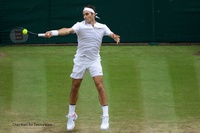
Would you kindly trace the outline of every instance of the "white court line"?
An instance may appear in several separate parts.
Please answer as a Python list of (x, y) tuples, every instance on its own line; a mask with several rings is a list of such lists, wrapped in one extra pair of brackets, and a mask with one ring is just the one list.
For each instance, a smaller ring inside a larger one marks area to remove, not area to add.
[[(14, 116), (13, 120), (13, 123), (30, 123), (33, 121), (37, 122), (42, 123), (42, 116), (46, 116), (46, 81), (45, 64), (45, 60), (39, 59), (32, 59), (20, 58), (22, 59), (13, 62), (13, 81), (12, 102), (12, 112)], [(24, 130), (28, 127), (17, 128), (16, 126), (13, 126), (12, 133), (21, 132), (16, 130)], [(40, 120), (37, 120), (38, 115), (39, 117), (40, 115)]]
[[(177, 132), (176, 116), (175, 112), (175, 108), (173, 94), (172, 86), (170, 80), (170, 78), (168, 70), (168, 66), (167, 62), (163, 61), (151, 60), (141, 60), (138, 64), (138, 65), (140, 72), (140, 77), (141, 85), (143, 92), (144, 107), (145, 113), (145, 117), (147, 124), (145, 131), (149, 133), (155, 133), (160, 132), (155, 129), (160, 127), (160, 129), (164, 128), (165, 132), (170, 131)], [(173, 122), (173, 127), (169, 126), (171, 122), (172, 124)]]

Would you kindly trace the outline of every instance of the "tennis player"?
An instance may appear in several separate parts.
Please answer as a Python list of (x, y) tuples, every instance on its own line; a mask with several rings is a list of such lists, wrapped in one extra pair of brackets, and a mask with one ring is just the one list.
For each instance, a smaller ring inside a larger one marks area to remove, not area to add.
[(70, 76), (72, 79), (72, 85), (70, 93), (69, 109), (69, 113), (66, 117), (68, 118), (67, 126), (67, 130), (73, 130), (75, 126), (75, 122), (73, 122), (77, 119), (78, 115), (75, 112), (76, 103), (77, 103), (79, 87), (80, 87), (81, 83), (86, 72), (86, 70), (88, 70), (95, 83), (99, 96), (99, 100), (101, 105), (103, 114), (102, 115), (102, 123), (100, 127), (100, 129), (105, 130), (109, 129), (109, 123), (108, 102), (106, 92), (103, 83), (103, 75), (101, 63), (100, 52), (100, 48), (102, 41), (103, 36), (108, 36), (112, 38), (116, 41), (117, 45), (120, 41), (120, 36), (115, 34), (104, 24), (99, 23), (95, 20), (97, 14), (94, 6), (88, 5), (90, 6), (86, 6), (83, 10), (83, 16), (84, 20), (82, 22), (78, 22), (75, 24), (70, 28), (61, 28), (63, 29), (49, 31), (45, 33), (45, 37), (50, 38), (50, 37), (59, 35), (60, 36), (76, 33), (78, 38), (78, 45), (74, 60), (74, 64), (72, 72)]

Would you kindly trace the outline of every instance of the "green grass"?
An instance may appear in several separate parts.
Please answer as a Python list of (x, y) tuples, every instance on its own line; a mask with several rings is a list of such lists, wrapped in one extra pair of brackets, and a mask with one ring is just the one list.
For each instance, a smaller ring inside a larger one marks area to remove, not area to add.
[[(110, 129), (103, 132), (116, 133), (198, 133), (200, 130), (200, 56), (196, 54), (200, 51), (200, 46), (106, 46), (101, 47), (102, 64), (104, 73), (104, 83), (108, 96), (109, 102), (110, 124)], [(0, 132), (5, 133), (55, 133), (66, 133), (66, 120), (65, 116), (68, 112), (69, 93), (71, 85), (71, 79), (69, 76), (73, 66), (73, 58), (76, 50), (76, 46), (60, 46), (28, 47), (0, 47)], [(98, 99), (98, 95), (92, 79), (88, 73), (85, 76), (80, 89), (76, 111), (79, 115), (74, 132), (87, 133), (102, 133), (99, 128), (101, 121), (101, 108)], [(37, 126), (33, 123), (44, 124), (52, 124), (52, 126)], [(19, 124), (25, 124), (24, 126)]]

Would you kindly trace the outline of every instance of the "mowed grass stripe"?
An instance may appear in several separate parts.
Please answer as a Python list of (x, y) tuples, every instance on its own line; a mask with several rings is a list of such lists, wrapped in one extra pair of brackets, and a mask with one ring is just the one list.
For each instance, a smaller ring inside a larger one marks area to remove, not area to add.
[(168, 67), (168, 65), (166, 61), (161, 61), (163, 60), (158, 61), (148, 60), (141, 60), (143, 61), (139, 61), (139, 65), (138, 66), (140, 69), (140, 79), (142, 86), (144, 102), (145, 112), (147, 120), (154, 121), (158, 121), (163, 120), (168, 121), (172, 121), (176, 120), (176, 118), (174, 112), (174, 105), (172, 89), (171, 82), (169, 78)]
[(174, 98), (175, 104), (175, 110), (176, 114), (180, 121), (181, 120), (192, 120), (199, 119), (200, 117), (200, 106), (199, 87), (199, 74), (197, 73), (199, 68), (194, 62), (198, 60), (189, 59), (181, 58), (183, 59), (178, 58), (180, 59), (177, 58), (177, 60), (171, 61), (169, 63), (169, 67), (170, 77), (173, 89)]
[[(177, 129), (177, 125), (174, 123), (172, 128), (172, 124), (169, 128), (169, 122), (176, 122), (176, 117), (174, 107), (173, 92), (171, 84), (169, 77), (168, 69), (168, 65), (166, 61), (161, 59), (159, 60), (152, 60), (154, 59), (149, 60), (145, 60), (145, 59), (138, 62), (138, 66), (140, 73), (140, 79), (141, 85), (143, 92), (143, 97), (145, 114), (145, 118), (147, 123), (150, 123), (145, 125), (147, 125), (147, 126), (145, 130), (148, 132), (159, 132), (159, 127), (162, 127), (165, 131), (169, 131), (173, 129), (173, 131)], [(155, 128), (154, 126), (154, 122), (159, 122)]]
[(0, 133), (7, 133), (11, 132), (10, 125), (7, 121), (9, 121), (13, 120), (13, 119), (11, 115), (11, 110), (12, 92), (12, 86), (13, 88), (12, 80), (13, 82), (12, 77), (13, 72), (12, 69), (12, 62), (9, 61), (4, 58), (0, 58)]
[(12, 91), (13, 84), (12, 84), (13, 79), (12, 62), (8, 61), (4, 61), (0, 59), (0, 93), (1, 91), (0, 96), (0, 120), (3, 117), (5, 117), (5, 115), (8, 111), (9, 110), (10, 112), (11, 107)]
[(12, 102), (12, 112), (15, 114), (21, 116), (19, 117), (26, 116), (32, 116), (37, 115), (42, 116), (46, 114), (46, 80), (45, 61), (42, 59), (32, 59), (21, 57), (20, 59), (13, 62), (13, 81)]

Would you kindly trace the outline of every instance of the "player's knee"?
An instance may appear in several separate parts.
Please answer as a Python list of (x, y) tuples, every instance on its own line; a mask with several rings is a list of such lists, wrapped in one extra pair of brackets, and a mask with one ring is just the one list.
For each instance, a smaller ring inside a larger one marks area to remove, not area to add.
[(72, 93), (77, 93), (79, 89), (80, 85), (76, 84), (73, 84), (71, 90)]
[(104, 87), (102, 83), (101, 84), (100, 82), (96, 84), (96, 86), (99, 92), (104, 91)]

